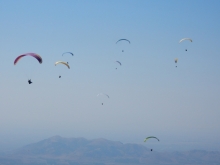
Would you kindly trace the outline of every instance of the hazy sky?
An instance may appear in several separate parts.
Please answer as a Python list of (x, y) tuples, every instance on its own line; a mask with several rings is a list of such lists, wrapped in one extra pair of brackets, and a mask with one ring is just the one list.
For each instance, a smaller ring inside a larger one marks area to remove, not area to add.
[[(48, 0), (0, 0), (0, 52), (1, 56), (0, 75), (1, 90), (0, 94), (1, 104), (0, 127), (0, 148), (10, 147), (15, 148), (56, 135), (64, 137), (84, 137), (88, 139), (103, 138), (124, 142), (138, 143), (156, 147), (160, 150), (165, 150), (184, 147), (188, 148), (216, 150), (220, 148), (220, 72), (220, 48), (219, 44), (220, 32), (220, 0), (169, 0), (165, 1), (161, 0), (148, 1), (144, 0)], [(14, 59), (19, 55), (28, 52), (36, 52), (43, 58), (43, 63), (39, 64), (34, 58), (28, 57), (23, 58), (16, 66), (13, 65)], [(162, 141), (158, 142), (143, 143), (144, 138), (151, 135), (156, 136)], [(68, 61), (70, 65), (70, 70), (63, 66), (54, 67), (54, 63), (59, 60)], [(121, 38), (130, 39), (131, 43), (122, 42), (116, 45), (116, 41)], [(179, 45), (179, 40), (186, 37), (192, 38), (193, 42), (185, 41)], [(97, 93), (107, 93), (111, 98), (97, 97)], [(62, 56), (62, 52), (70, 51), (74, 53), (73, 57), (69, 55)], [(177, 69), (174, 61), (175, 57), (179, 59)], [(27, 79), (32, 78), (33, 84), (28, 84)], [(120, 61), (123, 65), (119, 67), (115, 61)], [(61, 73), (62, 79), (57, 78)]]

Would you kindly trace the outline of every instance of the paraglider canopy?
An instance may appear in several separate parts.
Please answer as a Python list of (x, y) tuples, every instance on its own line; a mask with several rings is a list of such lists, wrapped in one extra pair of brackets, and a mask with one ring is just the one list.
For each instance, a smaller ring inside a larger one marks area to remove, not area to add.
[(117, 61), (116, 62), (121, 65), (122, 65), (121, 62)]
[(61, 55), (63, 56), (65, 54), (69, 54), (73, 56), (75, 55), (71, 52), (65, 52)]
[(116, 43), (116, 44), (121, 41), (127, 41), (130, 45), (130, 41), (127, 39), (119, 39)]
[(148, 139), (153, 138), (154, 138), (158, 140), (158, 141), (160, 140), (156, 137), (154, 136), (150, 136), (144, 139), (144, 141), (145, 143)]
[(59, 64), (62, 64), (66, 66), (70, 69), (70, 65), (69, 67), (68, 63), (61, 61), (57, 61), (56, 63), (55, 61), (55, 66)]
[(107, 96), (105, 97), (110, 98), (109, 95), (102, 93), (100, 93), (96, 95), (98, 96), (96, 97), (101, 96)]
[(190, 38), (183, 38), (178, 42), (180, 43), (186, 40), (190, 40), (188, 41), (192, 42), (192, 39)]
[(14, 65), (16, 65), (18, 61), (22, 58), (26, 56), (31, 56), (37, 59), (40, 64), (42, 64), (43, 61), (42, 60), (41, 56), (35, 53), (24, 53), (26, 54), (19, 55), (14, 61)]

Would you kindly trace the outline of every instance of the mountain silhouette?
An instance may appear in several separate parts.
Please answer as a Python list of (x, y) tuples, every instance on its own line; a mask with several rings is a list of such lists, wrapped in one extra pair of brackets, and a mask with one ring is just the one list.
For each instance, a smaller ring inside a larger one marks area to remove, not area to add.
[(145, 164), (154, 165), (186, 165), (184, 164), (193, 165), (220, 165), (220, 152), (216, 151), (210, 151), (196, 150), (181, 152), (164, 152), (150, 151), (150, 149), (142, 145), (136, 144), (124, 144), (118, 141), (112, 141), (102, 138), (90, 140), (83, 138), (64, 138), (60, 136), (53, 136), (53, 137), (34, 143), (25, 146), (16, 150), (11, 154), (4, 155), (0, 156), (0, 164), (9, 165), (111, 165), (123, 165), (127, 164), (132, 165), (147, 165)]

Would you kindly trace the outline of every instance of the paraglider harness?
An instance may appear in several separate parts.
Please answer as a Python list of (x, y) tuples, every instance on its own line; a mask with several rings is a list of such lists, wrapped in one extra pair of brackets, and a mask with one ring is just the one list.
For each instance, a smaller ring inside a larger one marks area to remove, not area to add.
[(31, 79), (29, 79), (28, 82), (30, 85), (32, 83)]

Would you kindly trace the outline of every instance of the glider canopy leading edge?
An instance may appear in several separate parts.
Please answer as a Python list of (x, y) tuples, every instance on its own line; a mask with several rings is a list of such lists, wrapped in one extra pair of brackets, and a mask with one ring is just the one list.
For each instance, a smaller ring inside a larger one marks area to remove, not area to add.
[(160, 140), (156, 137), (154, 136), (150, 136), (144, 139), (144, 141), (145, 143), (148, 139), (153, 138), (154, 138), (158, 140), (158, 141)]
[(38, 60), (38, 61), (41, 65), (43, 61), (41, 57), (41, 56), (35, 53), (24, 53), (26, 54), (19, 55), (14, 61), (14, 65), (16, 65), (20, 59), (26, 56), (31, 56)]

